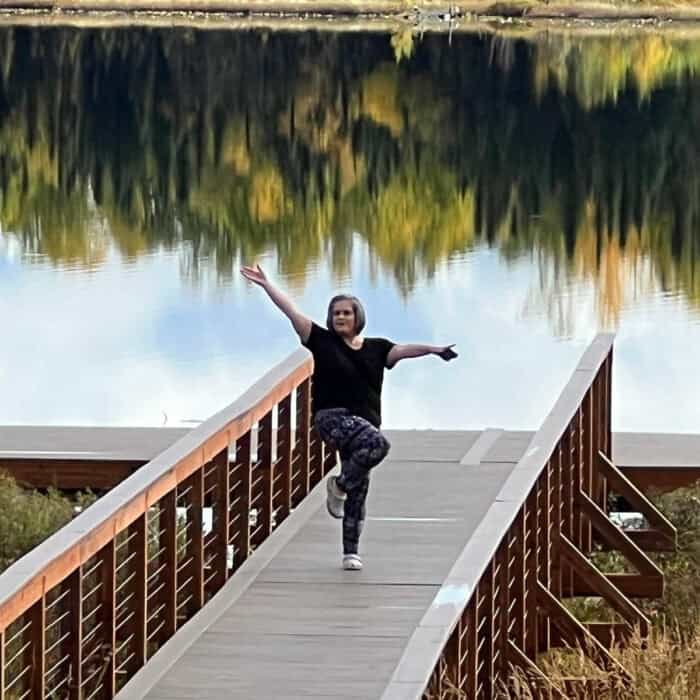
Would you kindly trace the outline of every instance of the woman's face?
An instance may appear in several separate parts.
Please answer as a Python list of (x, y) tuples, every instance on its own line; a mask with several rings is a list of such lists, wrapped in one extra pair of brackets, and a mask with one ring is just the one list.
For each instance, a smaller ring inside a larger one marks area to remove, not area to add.
[(347, 300), (340, 300), (333, 305), (332, 314), (332, 321), (335, 332), (342, 336), (350, 337), (354, 337), (355, 333), (355, 315), (352, 303)]

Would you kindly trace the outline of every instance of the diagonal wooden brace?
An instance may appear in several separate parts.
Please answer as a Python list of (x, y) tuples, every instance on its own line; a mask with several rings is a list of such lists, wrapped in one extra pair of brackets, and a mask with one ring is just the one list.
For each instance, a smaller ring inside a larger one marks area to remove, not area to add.
[(601, 476), (605, 478), (614, 491), (625, 498), (637, 511), (641, 513), (650, 524), (660, 535), (668, 540), (672, 548), (675, 548), (677, 541), (677, 534), (676, 529), (668, 520), (649, 500), (620, 470), (604, 453), (599, 451), (598, 456), (598, 467)]
[(551, 622), (572, 648), (579, 644), (592, 659), (605, 670), (618, 672), (627, 682), (632, 681), (632, 676), (586, 628), (542, 583), (537, 582), (537, 604), (549, 618)]
[(515, 642), (509, 639), (507, 649), (509, 662), (515, 666), (524, 669), (527, 674), (544, 694), (544, 696), (552, 700), (567, 700), (567, 695), (556, 685), (552, 681), (520, 648)]
[(559, 553), (592, 590), (597, 595), (603, 598), (631, 625), (639, 625), (641, 635), (645, 638), (648, 634), (650, 623), (647, 617), (598, 569), (561, 533), (559, 539)]
[(589, 496), (580, 491), (576, 497), (576, 501), (594, 528), (610, 548), (615, 549), (624, 555), (633, 566), (642, 574), (657, 576), (663, 579), (663, 572), (627, 535), (624, 530), (615, 525)]

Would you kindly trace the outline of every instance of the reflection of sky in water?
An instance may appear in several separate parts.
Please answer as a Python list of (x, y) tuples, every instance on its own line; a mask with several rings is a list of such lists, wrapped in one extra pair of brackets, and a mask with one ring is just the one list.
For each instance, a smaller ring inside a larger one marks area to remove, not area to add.
[[(11, 243), (0, 237), (0, 311), (5, 332), (0, 347), (0, 423), (160, 425), (205, 418), (232, 400), (266, 370), (296, 348), (293, 330), (260, 290), (249, 288), (241, 278), (222, 286), (207, 278), (197, 285), (183, 280), (178, 254), (154, 254), (125, 265), (116, 255), (95, 271), (58, 269), (43, 263), (25, 264)], [(398, 342), (457, 343), (461, 357), (448, 365), (435, 358), (405, 361), (386, 376), (384, 406), (386, 428), (532, 428), (542, 421), (598, 325), (592, 286), (582, 283), (563, 290), (564, 302), (574, 304), (575, 329), (568, 340), (557, 339), (547, 312), (532, 302), (540, 285), (537, 263), (527, 257), (507, 264), (495, 250), (480, 249), (440, 266), (433, 280), (420, 282), (407, 299), (402, 298), (391, 276), (370, 264), (366, 248), (358, 244), (352, 259), (352, 290), (362, 298), (369, 312), (368, 335), (384, 335)], [(614, 368), (614, 429), (700, 433), (700, 409), (695, 399), (700, 391), (695, 355), (700, 343), (700, 325), (681, 301), (656, 293), (624, 308), (618, 330)], [(304, 289), (277, 278), (307, 313), (321, 322), (330, 294), (350, 287), (335, 284), (326, 267), (310, 272)], [(275, 261), (272, 255), (260, 262), (274, 275)]]

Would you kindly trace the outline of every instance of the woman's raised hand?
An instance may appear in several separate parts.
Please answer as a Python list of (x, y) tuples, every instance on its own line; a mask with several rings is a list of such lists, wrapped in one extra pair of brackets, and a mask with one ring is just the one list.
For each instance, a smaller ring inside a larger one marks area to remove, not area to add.
[(436, 354), (444, 360), (449, 361), (459, 356), (453, 349), (455, 347), (455, 343), (447, 346), (440, 348)]
[(263, 287), (269, 282), (265, 274), (258, 264), (254, 267), (250, 266), (245, 266), (241, 267), (241, 274), (249, 281)]

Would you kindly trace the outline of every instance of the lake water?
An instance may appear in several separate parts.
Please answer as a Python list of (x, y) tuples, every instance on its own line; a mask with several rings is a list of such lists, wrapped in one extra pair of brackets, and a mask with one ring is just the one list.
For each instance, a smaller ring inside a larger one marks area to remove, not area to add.
[(557, 33), (518, 39), (439, 34), (233, 32), (181, 30), (91, 30), (3, 28), (0, 42), (0, 423), (152, 425), (189, 425), (221, 408), (297, 346), (290, 326), (258, 289), (248, 286), (236, 271), (241, 263), (259, 262), (308, 314), (322, 322), (329, 296), (349, 290), (365, 301), (369, 333), (402, 342), (456, 343), (461, 357), (448, 365), (435, 358), (406, 361), (386, 375), (384, 426), (388, 428), (534, 428), (541, 422), (595, 331), (615, 330), (614, 429), (700, 433), (700, 130), (700, 42), (655, 34), (580, 37)]

